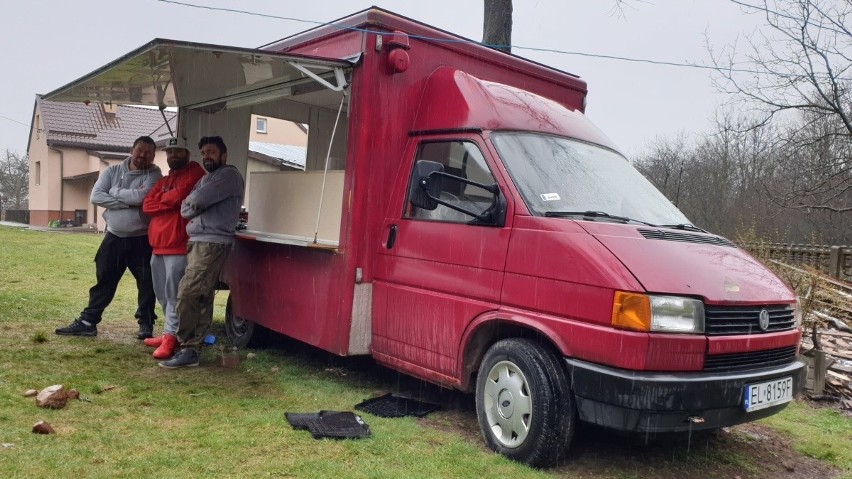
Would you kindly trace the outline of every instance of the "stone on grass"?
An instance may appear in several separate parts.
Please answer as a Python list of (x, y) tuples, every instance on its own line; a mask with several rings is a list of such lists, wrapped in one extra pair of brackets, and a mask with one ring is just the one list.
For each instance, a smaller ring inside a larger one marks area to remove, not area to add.
[(256, 354), (254, 353), (247, 353), (246, 358), (247, 359), (254, 359), (256, 356)]
[(52, 434), (56, 432), (51, 425), (45, 421), (41, 420), (34, 425), (31, 432), (38, 434)]
[(78, 391), (77, 390), (72, 388), (68, 390), (67, 395), (68, 393), (68, 399), (79, 399), (80, 395)]
[(61, 409), (66, 405), (68, 398), (68, 394), (62, 385), (52, 385), (40, 391), (36, 397), (36, 403), (38, 407), (46, 408)]
[(38, 390), (34, 389), (27, 389), (23, 394), (24, 397), (33, 397), (37, 395), (38, 394)]

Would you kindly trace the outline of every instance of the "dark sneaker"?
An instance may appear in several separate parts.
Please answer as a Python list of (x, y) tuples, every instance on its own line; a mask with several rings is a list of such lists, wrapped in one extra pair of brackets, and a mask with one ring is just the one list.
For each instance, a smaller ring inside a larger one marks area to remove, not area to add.
[(137, 335), (137, 339), (142, 340), (149, 338), (152, 338), (153, 334), (153, 323), (139, 323), (139, 329)]
[(175, 369), (185, 367), (193, 367), (198, 366), (199, 362), (198, 352), (194, 349), (183, 349), (177, 353), (169, 360), (158, 363), (160, 367), (168, 369)]
[(57, 335), (78, 336), (87, 336), (91, 337), (97, 335), (97, 329), (96, 325), (87, 325), (79, 319), (77, 319), (68, 326), (63, 328), (58, 328), (54, 331)]

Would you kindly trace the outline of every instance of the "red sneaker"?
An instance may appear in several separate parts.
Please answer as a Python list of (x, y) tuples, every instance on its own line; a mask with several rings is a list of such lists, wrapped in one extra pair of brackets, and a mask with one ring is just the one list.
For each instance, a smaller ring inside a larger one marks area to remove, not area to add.
[(160, 346), (154, 351), (153, 356), (156, 359), (167, 359), (172, 357), (176, 351), (179, 344), (176, 337), (170, 334), (163, 334), (162, 337), (162, 342)]
[(162, 344), (163, 340), (163, 337), (167, 334), (163, 334), (163, 335), (155, 337), (149, 338), (144, 339), (143, 342), (146, 346), (153, 347), (158, 347)]

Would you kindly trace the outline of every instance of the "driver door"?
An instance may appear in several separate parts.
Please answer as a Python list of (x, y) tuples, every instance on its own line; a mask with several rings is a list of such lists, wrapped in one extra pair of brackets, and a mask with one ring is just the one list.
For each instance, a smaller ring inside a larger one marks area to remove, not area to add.
[[(442, 205), (432, 210), (413, 206), (407, 186), (418, 179), (412, 177), (415, 163), (420, 159), (443, 164), (443, 172), (456, 178), (488, 185), (497, 184), (503, 196), (506, 190), (494, 174), (481, 138), (477, 136), (458, 136), (442, 138), (415, 138), (410, 142), (393, 197), (383, 224), (383, 241), (378, 247), (378, 256), (374, 285), (372, 353), (379, 359), (401, 369), (414, 371), (443, 382), (456, 375), (457, 358), (461, 337), (470, 321), (481, 314), (499, 307), (505, 260), (511, 230), (512, 206), (508, 203), (503, 226), (481, 224), (472, 216)], [(443, 176), (440, 200), (470, 211), (483, 212), (491, 205), (494, 194), (479, 187)]]

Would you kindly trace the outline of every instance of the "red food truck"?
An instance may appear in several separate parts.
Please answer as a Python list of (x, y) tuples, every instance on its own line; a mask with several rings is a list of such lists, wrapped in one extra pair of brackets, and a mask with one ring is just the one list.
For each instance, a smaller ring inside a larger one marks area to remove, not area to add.
[(763, 418), (782, 410), (803, 385), (803, 363), (797, 360), (800, 336), (797, 298), (783, 282), (731, 241), (698, 228), (629, 164), (609, 138), (584, 116), (587, 85), (581, 78), (374, 7), (254, 50), (158, 39), (45, 96), (47, 100), (125, 103), (179, 108), (179, 133), (192, 143), (205, 135), (222, 135), (229, 147), (229, 162), (246, 172), (247, 130), (251, 113), (302, 123), (309, 131), (304, 171), (248, 172), (248, 228), (239, 232), (223, 278), (230, 290), (226, 318), (228, 337), (237, 346), (247, 346), (269, 329), (339, 355), (370, 355), (383, 365), (440, 385), (475, 393), (478, 419), (486, 445), (510, 458), (537, 466), (551, 465), (563, 458), (578, 420), (618, 430), (648, 433), (713, 429)]

